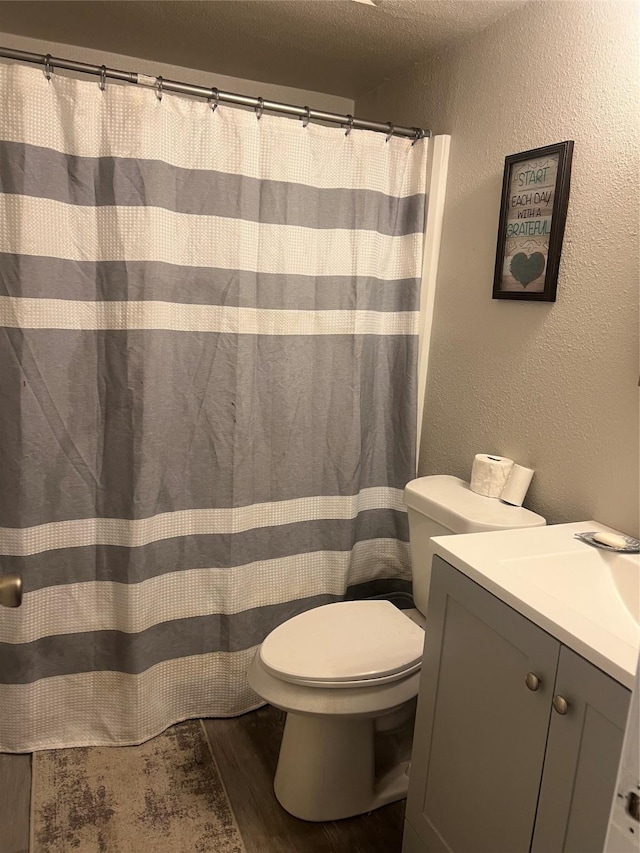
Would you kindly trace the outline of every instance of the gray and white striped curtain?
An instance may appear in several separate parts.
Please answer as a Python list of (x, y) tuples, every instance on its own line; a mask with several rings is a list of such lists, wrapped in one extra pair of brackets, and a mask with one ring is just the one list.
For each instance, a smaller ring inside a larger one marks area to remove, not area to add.
[(348, 588), (374, 579), (410, 578), (407, 524), (401, 490), (414, 473), (417, 329), (427, 143), (320, 126), (236, 109), (167, 95), (159, 101), (153, 89), (74, 80), (55, 74), (49, 83), (39, 68), (0, 66), (0, 572), (20, 572), (26, 591), (21, 609), (0, 611), (0, 751), (140, 742), (185, 717), (236, 715), (260, 704), (244, 677), (255, 648), (272, 628), (298, 612), (345, 597)]

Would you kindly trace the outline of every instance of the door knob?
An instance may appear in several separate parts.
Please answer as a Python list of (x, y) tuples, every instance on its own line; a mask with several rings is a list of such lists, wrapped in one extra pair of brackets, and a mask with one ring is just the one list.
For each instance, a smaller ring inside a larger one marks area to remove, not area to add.
[(22, 602), (23, 586), (21, 577), (16, 574), (7, 574), (5, 575), (0, 575), (0, 605), (7, 607), (19, 607)]
[(566, 715), (568, 712), (569, 704), (565, 698), (560, 695), (556, 695), (553, 699), (553, 705), (554, 709), (558, 714), (562, 715)]
[(536, 691), (540, 688), (541, 681), (537, 675), (532, 672), (528, 672), (525, 678), (525, 683), (528, 689), (532, 691)]

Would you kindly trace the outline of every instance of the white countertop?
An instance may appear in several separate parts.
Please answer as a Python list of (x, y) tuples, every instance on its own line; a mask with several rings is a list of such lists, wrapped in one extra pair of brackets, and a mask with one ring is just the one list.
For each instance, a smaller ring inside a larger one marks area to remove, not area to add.
[(640, 645), (640, 626), (629, 611), (637, 606), (635, 600), (627, 607), (618, 586), (621, 577), (625, 581), (628, 600), (640, 596), (640, 556), (616, 553), (595, 548), (574, 538), (574, 533), (610, 529), (594, 520), (526, 529), (433, 537), (434, 552), (477, 583), (627, 687), (633, 689)]

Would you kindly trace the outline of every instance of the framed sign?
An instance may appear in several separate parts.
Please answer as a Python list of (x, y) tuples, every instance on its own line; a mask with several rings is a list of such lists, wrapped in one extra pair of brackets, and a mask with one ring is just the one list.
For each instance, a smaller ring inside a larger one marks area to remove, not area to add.
[(508, 156), (505, 161), (493, 291), (493, 298), (536, 301), (555, 301), (558, 271), (568, 204), (573, 140)]

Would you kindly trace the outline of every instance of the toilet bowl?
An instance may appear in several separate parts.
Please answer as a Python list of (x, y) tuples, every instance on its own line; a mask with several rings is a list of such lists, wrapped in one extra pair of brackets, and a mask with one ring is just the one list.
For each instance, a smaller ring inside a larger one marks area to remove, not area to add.
[(273, 790), (282, 806), (294, 816), (311, 821), (329, 821), (365, 813), (406, 796), (415, 710), (424, 638), (423, 627), (431, 568), (431, 536), (544, 525), (545, 519), (523, 508), (510, 506), (471, 492), (467, 483), (452, 476), (431, 476), (412, 481), (405, 489), (411, 540), (415, 611), (402, 611), (386, 600), (350, 601), (324, 605), (295, 616), (272, 631), (257, 650), (248, 673), (249, 684), (258, 695), (287, 714)]
[[(248, 680), (254, 690), (271, 704), (288, 712), (274, 785), (276, 796), (285, 809), (297, 817), (312, 821), (333, 820), (366, 812), (406, 796), (408, 781), (407, 771), (424, 636), (423, 628), (388, 601), (352, 601), (322, 606), (294, 617), (271, 632), (254, 657)], [(386, 752), (386, 762), (380, 762), (380, 752)]]

